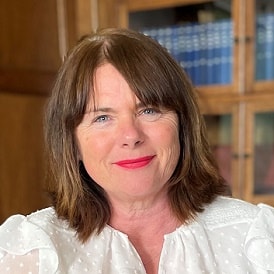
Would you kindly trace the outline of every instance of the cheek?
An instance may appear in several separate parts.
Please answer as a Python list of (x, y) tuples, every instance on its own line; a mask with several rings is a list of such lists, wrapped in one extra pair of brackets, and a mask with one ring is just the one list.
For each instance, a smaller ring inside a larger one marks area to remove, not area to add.
[(76, 132), (76, 137), (78, 149), (81, 156), (81, 160), (85, 160), (89, 154), (93, 155), (93, 151), (92, 150), (96, 147), (94, 143), (95, 138), (91, 138), (90, 134), (88, 134), (82, 129), (78, 129)]
[(179, 140), (178, 131), (176, 127), (171, 126), (166, 128), (166, 130), (162, 131), (161, 134), (155, 134), (155, 138), (157, 138), (157, 143), (155, 142), (157, 152), (159, 156), (159, 166), (158, 173), (161, 178), (162, 182), (167, 182), (172, 175), (173, 174), (178, 162), (180, 153), (180, 144)]
[(86, 167), (98, 166), (98, 164), (102, 162), (107, 161), (107, 158), (110, 153), (112, 147), (110, 138), (107, 137), (107, 135), (101, 136), (90, 135), (88, 136), (79, 136), (78, 141), (80, 153), (82, 159)]
[(169, 141), (170, 145), (170, 157), (172, 157), (174, 161), (172, 162), (176, 162), (176, 165), (179, 158), (180, 151), (180, 147), (179, 134), (177, 123), (174, 123), (167, 131), (167, 136), (169, 136), (169, 139), (167, 140), (167, 144)]
[(170, 147), (168, 155), (171, 164), (172, 163), (173, 165), (177, 165), (177, 162), (179, 158), (180, 152), (180, 146), (178, 133), (174, 133), (170, 138), (169, 140), (170, 144)]
[(163, 157), (167, 157), (167, 161), (169, 160), (173, 162), (178, 160), (180, 152), (179, 132), (178, 131), (177, 126), (176, 124), (172, 124), (169, 126), (167, 126), (159, 130), (154, 131), (153, 135), (152, 140), (157, 147), (161, 150), (162, 150)]
[(167, 149), (165, 157), (166, 157), (166, 165), (164, 168), (168, 175), (169, 178), (173, 173), (178, 163), (180, 154), (180, 143), (179, 141), (178, 130), (174, 131), (169, 140), (170, 144), (169, 149)]
[(161, 132), (160, 136), (158, 138), (168, 145), (169, 143), (170, 147), (177, 146), (179, 145), (179, 135), (178, 126), (176, 121), (172, 121), (169, 125), (164, 127), (160, 132)]

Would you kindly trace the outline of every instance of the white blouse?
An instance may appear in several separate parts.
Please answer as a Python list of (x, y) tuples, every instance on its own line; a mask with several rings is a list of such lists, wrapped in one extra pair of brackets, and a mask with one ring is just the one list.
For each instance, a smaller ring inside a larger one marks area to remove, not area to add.
[[(261, 204), (257, 206), (235, 199), (220, 197), (214, 202), (205, 208), (204, 212), (198, 215), (194, 221), (187, 225), (183, 225), (171, 233), (164, 236), (164, 241), (159, 264), (159, 274), (198, 273), (234, 274), (243, 273), (274, 273), (274, 208)], [(75, 274), (79, 273), (108, 274), (142, 274), (146, 273), (140, 257), (126, 235), (108, 226), (97, 236), (91, 237), (89, 241), (83, 244), (78, 241), (74, 231), (68, 227), (67, 222), (58, 219), (53, 208), (47, 208), (27, 216), (15, 215), (9, 218), (0, 228), (0, 274), (16, 273), (24, 274), (45, 273), (49, 274), (58, 273)]]

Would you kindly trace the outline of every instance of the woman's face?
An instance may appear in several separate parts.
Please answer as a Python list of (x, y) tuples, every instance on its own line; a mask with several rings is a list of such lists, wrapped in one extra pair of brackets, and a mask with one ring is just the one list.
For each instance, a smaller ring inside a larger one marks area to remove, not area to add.
[(91, 96), (87, 111), (76, 130), (76, 136), (81, 158), (89, 175), (105, 190), (111, 201), (117, 200), (124, 201), (151, 199), (166, 191), (165, 185), (171, 176), (177, 164), (180, 152), (177, 115), (171, 111), (142, 105), (120, 73), (110, 64), (104, 64), (97, 69), (94, 80), (95, 99)]

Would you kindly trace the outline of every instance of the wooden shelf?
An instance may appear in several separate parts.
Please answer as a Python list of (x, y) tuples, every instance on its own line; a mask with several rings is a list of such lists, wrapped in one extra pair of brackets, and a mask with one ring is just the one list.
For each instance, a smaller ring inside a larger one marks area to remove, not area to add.
[(172, 7), (187, 5), (199, 4), (211, 2), (213, 1), (205, 0), (148, 0), (129, 0), (127, 1), (128, 9), (130, 12), (146, 10), (156, 9)]

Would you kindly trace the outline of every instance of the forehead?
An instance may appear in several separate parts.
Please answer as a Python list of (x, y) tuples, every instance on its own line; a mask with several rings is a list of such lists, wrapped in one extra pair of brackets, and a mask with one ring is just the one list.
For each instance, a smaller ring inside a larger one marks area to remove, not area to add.
[(97, 92), (99, 91), (102, 92), (112, 91), (119, 88), (129, 88), (129, 86), (127, 82), (122, 75), (112, 64), (107, 63), (100, 66), (95, 70), (93, 79), (94, 91)]
[(94, 81), (102, 80), (109, 77), (116, 76), (114, 77), (120, 76), (122, 77), (120, 73), (112, 64), (108, 63), (104, 63), (97, 67), (94, 73)]
[(102, 65), (97, 68), (94, 74), (93, 81), (93, 91), (91, 91), (91, 101), (96, 105), (104, 101), (114, 101), (112, 102), (127, 100), (129, 99), (135, 101), (139, 101), (135, 94), (132, 90), (129, 85), (125, 79), (121, 74), (113, 65), (107, 63)]
[[(93, 106), (97, 106), (104, 99), (110, 101), (113, 99), (114, 102), (120, 101), (124, 101), (125, 99), (129, 99), (133, 102), (138, 104), (142, 103), (145, 107), (147, 105), (161, 107), (165, 107), (168, 100), (164, 100), (165, 96), (164, 95), (165, 92), (163, 87), (158, 88), (161, 83), (157, 83), (152, 85), (151, 82), (146, 75), (141, 78), (142, 73), (139, 73), (139, 77), (134, 75), (133, 78), (129, 71), (122, 70), (123, 76), (118, 70), (115, 66), (109, 63), (105, 63), (97, 67), (98, 68), (94, 71), (93, 80), (93, 85), (92, 89), (90, 93), (91, 97), (89, 101)], [(124, 73), (126, 74), (126, 78), (124, 77)], [(170, 94), (166, 97), (170, 98)]]

